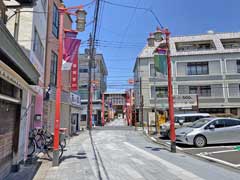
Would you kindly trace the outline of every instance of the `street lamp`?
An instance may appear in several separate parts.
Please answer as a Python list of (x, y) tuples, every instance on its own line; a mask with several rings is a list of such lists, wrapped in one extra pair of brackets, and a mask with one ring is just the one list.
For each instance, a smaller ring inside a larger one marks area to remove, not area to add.
[(155, 39), (155, 40), (159, 42), (163, 40), (162, 34), (163, 35), (165, 35), (166, 45), (165, 49), (161, 48), (157, 48), (156, 51), (158, 53), (163, 52), (161, 51), (166, 51), (167, 55), (167, 61), (168, 79), (168, 98), (169, 110), (170, 128), (171, 149), (171, 152), (176, 152), (176, 137), (175, 133), (174, 114), (174, 106), (173, 101), (172, 82), (171, 65), (170, 48), (169, 39), (171, 34), (168, 29), (169, 28), (162, 28), (164, 29), (157, 28), (156, 32), (154, 33)]
[(76, 28), (78, 32), (82, 32), (85, 31), (86, 17), (87, 14), (85, 10), (81, 9), (77, 9), (76, 13), (77, 17), (76, 22)]
[[(56, 108), (55, 113), (54, 130), (54, 134), (53, 153), (53, 166), (58, 166), (59, 164), (59, 137), (60, 119), (61, 99), (61, 85), (62, 77), (61, 79), (62, 73), (62, 69), (63, 49), (63, 32), (65, 31), (63, 26), (64, 20), (64, 14), (72, 15), (77, 16), (77, 31), (81, 32), (85, 29), (86, 13), (83, 9), (83, 5), (66, 8), (65, 8), (63, 4), (58, 8), (59, 14), (59, 50), (58, 57), (57, 72), (57, 76), (56, 95)], [(74, 10), (77, 12), (72, 12)], [(72, 31), (74, 30), (69, 30)]]

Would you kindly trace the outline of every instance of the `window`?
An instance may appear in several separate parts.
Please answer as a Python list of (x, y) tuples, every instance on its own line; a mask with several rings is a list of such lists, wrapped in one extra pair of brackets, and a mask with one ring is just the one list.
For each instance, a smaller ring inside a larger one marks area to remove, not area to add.
[(88, 73), (88, 68), (80, 68), (79, 71), (79, 73)]
[(58, 8), (55, 3), (53, 6), (53, 18), (52, 22), (53, 20), (52, 24), (53, 22), (52, 27), (52, 32), (56, 38), (58, 38), (58, 34), (59, 24), (59, 19)]
[(155, 77), (156, 76), (155, 72), (156, 73), (155, 69), (155, 65), (154, 64), (150, 64), (150, 77)]
[[(225, 126), (225, 120), (221, 119), (220, 120), (216, 120), (211, 123), (211, 125), (214, 125), (216, 129), (217, 128), (224, 128)], [(209, 124), (209, 126), (210, 126), (210, 125)]]
[(168, 97), (168, 88), (166, 87), (155, 87), (155, 89), (153, 85), (151, 88), (151, 98), (154, 98), (155, 97), (155, 93), (156, 93), (156, 97), (159, 98), (164, 98)]
[(207, 97), (211, 96), (211, 86), (189, 86), (189, 94), (198, 94), (198, 95), (203, 97)]
[(88, 85), (86, 84), (82, 84), (84, 85), (80, 85), (79, 88), (88, 88)]
[(209, 74), (208, 62), (190, 62), (192, 63), (187, 63), (187, 71), (188, 75), (200, 75)]
[(236, 126), (240, 125), (240, 121), (237, 120), (227, 119), (225, 121), (225, 126), (227, 127)]
[(240, 60), (236, 60), (237, 68), (237, 73), (240, 73)]
[(50, 77), (50, 84), (56, 86), (57, 78), (57, 67), (58, 57), (56, 53), (52, 51), (51, 58), (51, 62)]
[(44, 52), (43, 45), (42, 45), (40, 37), (35, 27), (34, 35), (33, 50), (40, 63), (43, 64), (43, 60)]
[(199, 112), (202, 113), (209, 113), (216, 114), (221, 113), (225, 113), (225, 109), (223, 108), (203, 108), (199, 109)]

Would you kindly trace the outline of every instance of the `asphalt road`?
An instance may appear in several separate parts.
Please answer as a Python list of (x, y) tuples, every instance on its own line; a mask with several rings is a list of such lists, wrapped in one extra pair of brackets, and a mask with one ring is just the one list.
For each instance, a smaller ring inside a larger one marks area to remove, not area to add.
[(199, 179), (210, 179), (208, 180), (217, 179), (219, 180), (224, 179), (240, 179), (240, 174), (229, 169), (226, 169), (209, 162), (205, 162), (179, 153), (173, 154), (165, 150), (156, 144), (153, 143), (142, 134), (142, 132), (137, 132), (132, 128), (126, 127), (124, 120), (116, 120), (100, 130), (100, 128), (92, 132), (94, 145), (97, 150), (101, 179), (126, 180), (141, 180), (145, 179), (152, 180), (158, 180), (185, 179), (183, 180), (192, 179), (196, 180)]
[(124, 121), (119, 119), (112, 122), (103, 128), (97, 126), (92, 132), (92, 139), (87, 132), (75, 137), (71, 140), (67, 147), (67, 151), (64, 152), (63, 159), (59, 167), (44, 166), (40, 167), (39, 172), (34, 179), (37, 180), (43, 179), (52, 180), (101, 180), (204, 180), (202, 179), (211, 180), (240, 180), (240, 175), (239, 170), (227, 169), (210, 162), (200, 160), (191, 156), (180, 153), (171, 153), (150, 140), (140, 131), (136, 131), (131, 127), (127, 127)]

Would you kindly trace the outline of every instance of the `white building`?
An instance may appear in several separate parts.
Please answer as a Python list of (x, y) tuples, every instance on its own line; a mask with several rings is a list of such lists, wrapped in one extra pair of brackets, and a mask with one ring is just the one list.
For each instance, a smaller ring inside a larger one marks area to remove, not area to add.
[[(170, 45), (172, 65), (172, 75), (173, 93), (174, 95), (183, 94), (198, 94), (199, 100), (199, 112), (208, 112), (213, 114), (222, 113), (229, 113), (240, 116), (240, 33), (211, 33), (200, 35), (174, 37), (170, 38)], [(154, 58), (153, 60), (154, 51), (157, 47), (164, 46), (164, 41), (160, 42), (152, 41), (149, 40), (148, 43), (139, 55), (136, 60), (134, 68), (134, 75), (135, 81), (139, 81), (141, 76), (142, 84), (142, 91), (144, 106), (144, 120), (147, 120), (148, 116), (147, 114), (153, 110), (155, 105), (155, 93), (157, 94), (156, 101), (156, 105), (157, 109), (161, 109), (168, 108), (167, 92), (168, 92), (166, 77), (159, 73), (157, 73), (155, 78)], [(139, 82), (134, 85), (136, 97), (140, 97), (140, 84)], [(136, 98), (136, 107), (140, 107), (140, 98)]]

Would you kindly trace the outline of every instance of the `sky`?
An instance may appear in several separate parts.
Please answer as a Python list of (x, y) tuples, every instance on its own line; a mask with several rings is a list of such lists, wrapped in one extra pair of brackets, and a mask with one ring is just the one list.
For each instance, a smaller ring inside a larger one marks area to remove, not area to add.
[[(97, 53), (102, 53), (104, 57), (108, 70), (108, 87), (107, 91), (110, 92), (123, 91), (131, 86), (128, 85), (128, 79), (133, 79), (133, 66), (138, 55), (146, 44), (146, 40), (150, 32), (154, 32), (158, 24), (154, 17), (148, 11), (116, 6), (114, 6), (103, 1), (100, 1), (100, 15), (97, 34)], [(240, 25), (239, 14), (240, 0), (106, 0), (106, 1), (124, 5), (137, 7), (140, 8), (142, 7), (150, 9), (154, 12), (164, 27), (168, 27), (172, 36), (203, 34), (212, 29), (215, 32), (240, 32)], [(87, 12), (87, 26), (85, 32), (79, 34), (78, 37), (82, 40), (82, 44), (80, 48), (80, 52), (83, 52), (87, 45), (86, 41), (88, 38), (93, 26), (92, 22), (95, 3), (89, 5), (87, 4), (93, 0), (63, 0), (67, 6), (73, 6), (82, 4), (86, 4), (85, 9)]]

